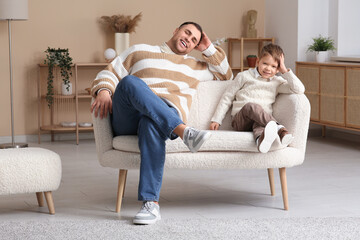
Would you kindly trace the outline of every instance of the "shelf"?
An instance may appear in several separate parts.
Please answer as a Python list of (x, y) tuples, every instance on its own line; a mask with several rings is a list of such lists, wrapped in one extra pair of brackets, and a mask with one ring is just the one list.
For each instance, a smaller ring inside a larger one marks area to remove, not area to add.
[[(56, 99), (74, 99), (77, 97), (74, 95), (54, 95), (53, 98)], [(76, 96), (80, 99), (91, 99), (92, 97), (92, 95), (85, 93), (81, 93)], [(44, 99), (47, 97), (45, 96), (41, 96), (42, 99)]]
[(79, 100), (80, 98), (83, 99), (91, 99), (92, 97), (92, 95), (85, 93), (79, 93), (78, 96)]
[[(48, 67), (48, 64), (38, 64), (39, 67)], [(70, 66), (74, 67), (76, 65), (73, 64)], [(57, 65), (55, 65), (55, 67), (60, 67)]]
[[(46, 126), (41, 126), (40, 129), (44, 131), (64, 132), (74, 132), (76, 129), (76, 127), (64, 127), (60, 125), (44, 125)], [(78, 127), (78, 130), (81, 131), (93, 131), (93, 127)]]
[[(108, 63), (77, 63), (70, 65), (73, 67), (77, 66), (80, 67), (105, 67), (110, 64)], [(48, 67), (48, 64), (38, 64), (39, 67)], [(54, 66), (58, 67), (57, 65)]]
[(273, 38), (228, 38), (227, 40), (229, 41), (240, 42), (241, 42), (242, 39), (244, 40), (242, 41), (256, 42), (273, 41)]
[(110, 64), (108, 63), (76, 63), (75, 66), (82, 67), (105, 67)]
[[(244, 65), (244, 47), (245, 43), (249, 43), (254, 42), (252, 43), (257, 43), (257, 54), (255, 55), (259, 56), (262, 48), (263, 47), (265, 42), (269, 42), (274, 43), (276, 39), (272, 38), (229, 38), (227, 39), (228, 43), (228, 61), (230, 66), (232, 70), (237, 71), (243, 71), (249, 69), (249, 67)], [(240, 67), (233, 67), (232, 54), (233, 56), (232, 50), (233, 52), (233, 44), (235, 43), (239, 43), (240, 45)]]
[[(241, 67), (233, 67), (230, 69), (237, 71), (241, 71)], [(244, 65), (243, 70), (247, 70), (251, 68), (246, 66), (245, 66)]]
[[(57, 99), (75, 99), (75, 95), (74, 94), (70, 95), (66, 95), (56, 94), (52, 96), (54, 97), (52, 98)], [(43, 96), (40, 97), (44, 99), (47, 97), (43, 95)]]
[[(91, 118), (89, 109), (84, 105), (91, 101), (92, 95), (85, 89), (89, 87), (90, 83), (84, 81), (91, 81), (94, 76), (92, 75), (94, 71), (100, 71), (110, 64), (108, 63), (103, 62), (99, 63), (75, 63), (72, 65), (73, 71), (72, 79), (73, 89), (73, 95), (62, 95), (61, 92), (60, 82), (62, 78), (59, 72), (59, 66), (55, 66), (56, 72), (54, 80), (54, 92), (56, 93), (53, 97), (55, 105), (48, 109), (43, 110), (46, 104), (47, 80), (46, 82), (48, 71), (47, 73), (48, 64), (38, 64), (38, 88), (37, 86), (38, 94), (38, 141), (40, 145), (41, 134), (43, 131), (51, 133), (51, 141), (54, 141), (54, 134), (65, 132), (75, 133), (76, 137), (76, 144), (79, 144), (79, 132), (93, 131), (93, 127), (82, 127), (78, 126), (80, 118), (79, 117), (79, 113), (89, 113), (89, 117)], [(66, 113), (70, 117), (71, 121), (76, 122), (76, 127), (64, 127), (58, 124), (64, 117)], [(83, 76), (79, 78), (79, 75), (86, 73), (87, 77)], [(91, 72), (91, 78), (88, 77)], [(74, 113), (74, 117), (72, 117), (72, 113)], [(76, 106), (73, 109), (72, 106)], [(42, 122), (46, 122), (46, 125)]]

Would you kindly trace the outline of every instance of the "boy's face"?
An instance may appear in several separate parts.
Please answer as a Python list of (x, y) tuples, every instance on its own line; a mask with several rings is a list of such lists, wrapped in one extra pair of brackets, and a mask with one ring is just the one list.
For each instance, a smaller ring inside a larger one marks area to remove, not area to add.
[(278, 68), (279, 64), (278, 63), (271, 55), (268, 54), (266, 55), (260, 59), (257, 60), (257, 69), (259, 73), (263, 78), (268, 79), (272, 77), (279, 71)]

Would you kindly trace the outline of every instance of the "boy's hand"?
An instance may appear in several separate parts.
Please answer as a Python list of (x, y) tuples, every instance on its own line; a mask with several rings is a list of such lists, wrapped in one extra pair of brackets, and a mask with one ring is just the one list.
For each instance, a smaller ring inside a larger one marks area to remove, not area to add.
[(216, 122), (211, 122), (210, 127), (209, 126), (210, 130), (218, 130), (220, 124)]
[(283, 53), (280, 57), (279, 71), (283, 74), (289, 71), (286, 67), (284, 61), (284, 55)]
[(197, 50), (202, 52), (208, 48), (210, 46), (211, 42), (211, 41), (205, 33), (206, 32), (203, 32), (202, 37), (201, 43), (200, 41), (199, 44), (194, 48)]

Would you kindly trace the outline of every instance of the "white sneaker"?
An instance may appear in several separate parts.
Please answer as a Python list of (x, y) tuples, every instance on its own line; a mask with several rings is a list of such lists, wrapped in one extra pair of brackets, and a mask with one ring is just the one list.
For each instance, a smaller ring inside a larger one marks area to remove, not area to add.
[(282, 145), (287, 146), (292, 142), (294, 138), (285, 128), (284, 126), (283, 128), (279, 129), (278, 132), (279, 137)]
[(209, 131), (199, 130), (196, 129), (191, 127), (186, 127), (184, 131), (183, 137), (183, 141), (188, 148), (193, 153), (197, 152), (203, 144), (204, 142), (210, 138), (211, 134)]
[(259, 138), (257, 144), (258, 142), (258, 150), (262, 153), (267, 153), (270, 149), (272, 145), (278, 134), (277, 133), (277, 125), (275, 121), (270, 121), (265, 127), (264, 131), (260, 137)]
[(148, 225), (149, 224), (154, 224), (156, 221), (161, 220), (160, 210), (160, 206), (154, 202), (152, 201), (145, 201), (147, 202), (143, 202), (143, 204), (140, 210), (135, 216), (133, 220), (133, 223), (136, 224)]

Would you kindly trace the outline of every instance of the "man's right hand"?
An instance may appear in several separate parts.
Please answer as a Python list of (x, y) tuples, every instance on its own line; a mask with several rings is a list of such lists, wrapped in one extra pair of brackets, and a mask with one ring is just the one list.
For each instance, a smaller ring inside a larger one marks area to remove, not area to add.
[(91, 107), (91, 114), (94, 110), (95, 112), (95, 117), (97, 117), (100, 112), (100, 118), (107, 117), (108, 112), (111, 113), (112, 111), (112, 100), (110, 94), (107, 90), (101, 90), (97, 95)]
[(211, 41), (205, 33), (206, 32), (203, 32), (202, 37), (201, 43), (200, 41), (199, 44), (194, 48), (197, 50), (201, 52), (202, 52), (208, 48), (211, 44)]

